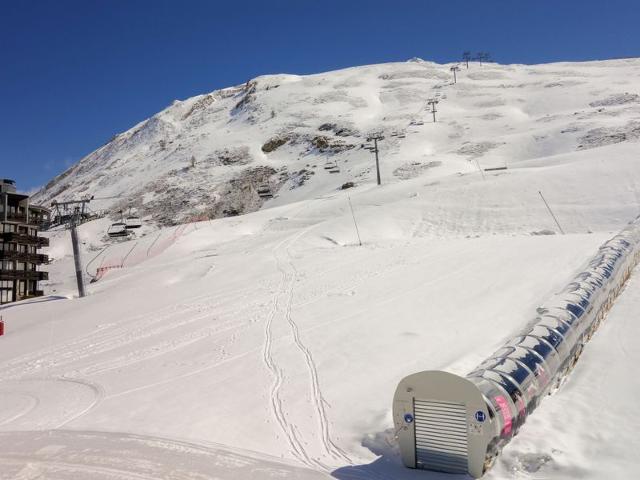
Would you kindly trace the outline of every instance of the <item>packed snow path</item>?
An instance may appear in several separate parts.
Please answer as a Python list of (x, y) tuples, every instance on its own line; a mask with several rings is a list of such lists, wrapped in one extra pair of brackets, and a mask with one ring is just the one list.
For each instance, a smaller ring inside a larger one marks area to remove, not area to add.
[(0, 433), (0, 480), (33, 480), (37, 479), (80, 480), (203, 480), (219, 478), (235, 480), (243, 480), (251, 478), (312, 480), (326, 478), (324, 475), (304, 469), (278, 459), (273, 459), (255, 452), (247, 452), (218, 445), (203, 445), (171, 439), (110, 432), (50, 430), (22, 432)]

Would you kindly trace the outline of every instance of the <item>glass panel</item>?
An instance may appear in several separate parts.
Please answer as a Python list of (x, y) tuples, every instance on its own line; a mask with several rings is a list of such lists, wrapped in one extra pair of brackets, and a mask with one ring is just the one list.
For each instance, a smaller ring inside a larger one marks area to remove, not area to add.
[(566, 309), (576, 316), (578, 318), (579, 318), (584, 314), (584, 310), (579, 306), (572, 303), (567, 303)]
[(548, 374), (551, 378), (555, 374), (560, 363), (559, 360), (558, 355), (554, 349), (545, 341), (531, 336), (517, 337), (512, 343), (514, 345), (520, 345), (523, 347), (531, 349), (540, 355), (545, 361), (548, 367)]
[(517, 363), (513, 360), (508, 358), (502, 358), (504, 359), (497, 360), (492, 368), (497, 371), (502, 372), (508, 375), (516, 381), (518, 385), (521, 385), (531, 373), (522, 366)]
[(566, 338), (571, 330), (570, 324), (553, 315), (546, 315), (542, 317), (538, 323), (541, 325), (548, 326), (556, 330)]
[(543, 339), (547, 341), (552, 347), (557, 348), (562, 343), (563, 339), (558, 333), (554, 332), (545, 326), (536, 326), (530, 330), (530, 334)]

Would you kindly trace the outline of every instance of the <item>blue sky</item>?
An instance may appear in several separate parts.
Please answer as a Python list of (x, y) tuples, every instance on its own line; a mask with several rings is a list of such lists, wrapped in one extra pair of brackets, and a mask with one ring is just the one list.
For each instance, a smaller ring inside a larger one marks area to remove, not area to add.
[(337, 1), (273, 0), (267, 1), (65, 0), (0, 0), (0, 177), (15, 178), (23, 191), (38, 187), (122, 131), (159, 111), (172, 101), (243, 82), (257, 75), (282, 72), (304, 74), (363, 64), (405, 60), (415, 56), (440, 62), (459, 60), (462, 50), (489, 51), (499, 63), (539, 63), (555, 61), (601, 59), (640, 55), (640, 7), (637, 0), (519, 0), (453, 0)]

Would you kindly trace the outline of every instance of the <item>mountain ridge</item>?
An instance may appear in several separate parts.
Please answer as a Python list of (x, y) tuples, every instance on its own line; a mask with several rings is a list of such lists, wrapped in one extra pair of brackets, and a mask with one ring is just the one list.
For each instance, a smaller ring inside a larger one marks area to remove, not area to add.
[[(638, 96), (615, 73), (632, 71), (640, 62), (636, 59), (526, 65), (471, 64), (468, 70), (463, 66), (454, 85), (450, 66), (414, 59), (402, 62), (353, 67), (305, 76), (282, 74), (259, 76), (242, 84), (175, 101), (156, 114), (121, 133), (51, 181), (33, 197), (42, 204), (86, 196), (111, 199), (93, 203), (116, 217), (118, 211), (131, 207), (158, 225), (172, 225), (195, 219), (226, 217), (325, 194), (352, 183), (356, 185), (375, 181), (374, 161), (366, 147), (368, 136), (376, 131), (386, 137), (379, 145), (384, 182), (401, 181), (421, 175), (438, 178), (526, 160), (632, 140), (640, 137)], [(430, 97), (438, 100), (435, 125), (426, 102)], [(259, 196), (261, 187), (276, 197)]]

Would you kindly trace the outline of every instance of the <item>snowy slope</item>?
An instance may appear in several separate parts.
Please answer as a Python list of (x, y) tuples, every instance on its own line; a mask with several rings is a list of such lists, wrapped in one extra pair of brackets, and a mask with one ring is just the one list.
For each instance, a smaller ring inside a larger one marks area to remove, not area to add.
[[(110, 243), (103, 238), (108, 218), (80, 226), (85, 268), (93, 276), (104, 266), (113, 267), (88, 287), (88, 297), (76, 299), (68, 232), (51, 232), (49, 297), (3, 308), (8, 333), (0, 339), (0, 479), (278, 478), (401, 479), (453, 477), (404, 469), (394, 449), (390, 402), (398, 381), (408, 373), (431, 368), (465, 374), (535, 315), (535, 308), (565, 284), (598, 247), (640, 212), (638, 150), (633, 131), (640, 112), (637, 100), (639, 60), (534, 66), (474, 66), (460, 73), (458, 85), (447, 85), (448, 67), (419, 62), (362, 67), (308, 77), (261, 77), (246, 108), (230, 114), (243, 89), (227, 91), (186, 118), (208, 117), (198, 128), (181, 119), (198, 100), (175, 104), (159, 116), (172, 115), (175, 131), (192, 134), (185, 160), (155, 160), (146, 134), (123, 133), (122, 146), (87, 156), (56, 188), (69, 184), (63, 195), (112, 196), (158, 178), (182, 178), (184, 189), (195, 188), (190, 178), (234, 174), (251, 165), (196, 166), (198, 176), (162, 175), (208, 149), (248, 146), (254, 165), (294, 171), (301, 164), (317, 164), (317, 173), (295, 190), (284, 182), (278, 196), (253, 213), (155, 230), (148, 224), (134, 241)], [(637, 272), (602, 328), (587, 347), (570, 381), (536, 411), (486, 478), (635, 478), (638, 424), (625, 415), (640, 391), (638, 383), (623, 376), (637, 365), (638, 332), (632, 325), (638, 294)], [(383, 186), (376, 187), (371, 154), (357, 147), (340, 153), (303, 152), (306, 139), (288, 143), (265, 155), (260, 147), (284, 126), (306, 138), (322, 123), (340, 123), (359, 134), (331, 139), (360, 144), (365, 133), (383, 122), (386, 131), (406, 129), (406, 139), (388, 136), (382, 143)], [(409, 126), (418, 101), (441, 91), (438, 123)], [(560, 235), (539, 194), (542, 190), (566, 233)], [(330, 174), (321, 167), (328, 156), (340, 161), (340, 174)], [(199, 142), (195, 132), (204, 132), (215, 114), (221, 123)], [(479, 174), (479, 166), (509, 166), (508, 170)], [(356, 180), (355, 189), (336, 189), (347, 180)], [(223, 143), (222, 125), (229, 125), (229, 143)], [(297, 114), (306, 126), (290, 124)], [(606, 373), (614, 361), (620, 372)], [(268, 79), (281, 86), (266, 89)], [(270, 109), (282, 105), (272, 120)]]
[[(433, 181), (441, 177), (477, 171), (478, 167), (520, 166), (553, 156), (572, 153), (601, 145), (634, 140), (640, 136), (640, 98), (636, 89), (640, 60), (632, 60), (532, 66), (491, 64), (460, 71), (458, 84), (452, 86), (449, 66), (420, 61), (364, 66), (309, 76), (273, 75), (259, 77), (242, 85), (179, 101), (112, 140), (51, 181), (34, 199), (43, 203), (92, 195), (106, 200), (93, 202), (93, 209), (115, 211), (130, 204), (163, 225), (180, 223), (190, 218), (215, 218), (258, 210), (265, 202), (256, 192), (265, 183), (278, 195), (264, 206), (280, 205), (333, 192), (347, 181), (368, 185), (375, 177), (373, 157), (362, 145), (373, 131), (386, 135), (381, 143), (382, 175), (385, 183), (395, 183), (422, 174)], [(436, 125), (425, 102), (431, 97), (439, 100)], [(337, 163), (340, 173), (331, 173), (323, 167)]]

